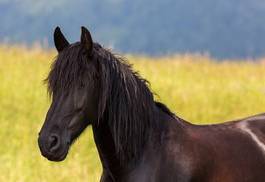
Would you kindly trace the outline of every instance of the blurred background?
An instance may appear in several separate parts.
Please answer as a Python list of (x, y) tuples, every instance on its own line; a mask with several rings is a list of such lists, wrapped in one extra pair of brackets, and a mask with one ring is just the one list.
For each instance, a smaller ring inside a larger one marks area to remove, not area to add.
[(133, 64), (133, 68), (149, 81), (151, 90), (156, 93), (156, 99), (164, 103), (179, 116), (192, 122), (198, 124), (218, 123), (264, 112), (265, 94), (265, 1), (261, 0), (133, 0), (77, 0), (73, 1), (63, 0), (0, 0), (0, 165), (0, 182), (64, 182), (99, 181), (101, 170), (100, 164), (90, 128), (89, 127), (73, 146), (66, 160), (59, 163), (50, 162), (41, 156), (37, 143), (38, 132), (43, 123), (50, 101), (43, 81), (49, 72), (50, 66), (57, 54), (53, 45), (53, 31), (56, 26), (60, 26), (68, 40), (72, 42), (78, 41), (80, 36), (80, 26), (85, 25), (91, 32), (94, 40), (127, 58), (128, 62)]
[(63, 0), (0, 0), (0, 19), (1, 25), (0, 38), (2, 42), (13, 43), (22, 43), (31, 44), (39, 42), (46, 46), (52, 46), (52, 39), (51, 33), (56, 25), (61, 26), (66, 34), (72, 41), (76, 41), (79, 37), (79, 27), (83, 25), (87, 26), (95, 36), (95, 40), (122, 52), (152, 55), (162, 55), (176, 53), (185, 53), (189, 52), (198, 53), (207, 53), (212, 56), (219, 58), (253, 58), (265, 55), (265, 2), (261, 0), (162, 0), (135, 0), (131, 1), (127, 0), (77, 0), (73, 1)]

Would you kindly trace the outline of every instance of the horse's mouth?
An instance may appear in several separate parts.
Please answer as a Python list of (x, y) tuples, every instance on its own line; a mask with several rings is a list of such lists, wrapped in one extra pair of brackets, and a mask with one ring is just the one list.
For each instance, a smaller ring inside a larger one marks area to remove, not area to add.
[(43, 156), (49, 160), (49, 161), (58, 162), (62, 161), (66, 158), (68, 153), (68, 149), (65, 149), (60, 152), (56, 153), (45, 153), (41, 152), (42, 156)]
[(66, 157), (68, 153), (68, 151), (66, 151), (66, 152), (60, 155), (51, 156), (47, 156), (46, 158), (51, 161), (58, 162), (65, 160)]

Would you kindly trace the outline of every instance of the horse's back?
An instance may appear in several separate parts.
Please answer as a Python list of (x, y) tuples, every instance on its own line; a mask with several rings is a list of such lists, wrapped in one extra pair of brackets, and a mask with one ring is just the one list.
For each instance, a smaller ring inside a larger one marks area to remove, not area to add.
[(236, 123), (236, 126), (246, 135), (253, 141), (263, 154), (265, 158), (265, 114), (261, 114), (259, 115), (258, 115), (246, 118), (241, 120)]
[(232, 181), (251, 182), (253, 181), (258, 182), (263, 182), (265, 178), (265, 114), (260, 114), (254, 116), (221, 124), (196, 127), (191, 131), (191, 137), (195, 138), (195, 142), (199, 143), (199, 147), (207, 148), (207, 153), (202, 153), (208, 163), (206, 166), (210, 166), (208, 171), (212, 171), (208, 177), (208, 181), (215, 182), (224, 181), (228, 182)]
[(238, 120), (235, 123), (235, 127), (239, 129), (241, 131), (246, 135), (250, 137), (260, 148), (263, 152), (265, 156), (265, 113), (263, 113), (258, 115), (257, 115)]
[(262, 114), (259, 114), (248, 117), (236, 120), (233, 122), (261, 122), (262, 124), (262, 121), (265, 125), (265, 113), (260, 113)]
[(248, 117), (241, 119), (236, 120), (227, 122), (220, 124), (210, 125), (206, 126), (206, 130), (208, 127), (209, 131), (213, 131), (222, 135), (224, 133), (229, 133), (233, 135), (237, 135), (237, 133), (240, 133), (247, 136), (256, 142), (259, 140), (261, 141), (257, 143), (263, 142), (263, 145), (265, 145), (265, 113), (262, 113), (260, 114)]
[[(183, 132), (176, 132), (176, 136), (172, 135), (173, 131), (168, 137), (166, 143), (163, 147), (167, 156), (163, 156), (162, 163), (165, 169), (174, 169), (177, 173), (165, 172), (160, 173), (185, 182), (190, 181), (217, 182), (232, 182), (236, 181), (245, 182), (264, 182), (265, 176), (265, 113), (250, 117), (225, 123), (205, 126), (197, 126), (187, 124)], [(168, 179), (167, 177), (163, 176), (158, 179)]]

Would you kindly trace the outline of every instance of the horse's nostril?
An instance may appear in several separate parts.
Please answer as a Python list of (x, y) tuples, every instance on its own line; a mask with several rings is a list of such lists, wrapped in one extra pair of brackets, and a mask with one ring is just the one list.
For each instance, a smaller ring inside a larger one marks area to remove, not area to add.
[(59, 136), (55, 134), (52, 134), (49, 138), (49, 151), (52, 152), (56, 151), (60, 146), (60, 143)]

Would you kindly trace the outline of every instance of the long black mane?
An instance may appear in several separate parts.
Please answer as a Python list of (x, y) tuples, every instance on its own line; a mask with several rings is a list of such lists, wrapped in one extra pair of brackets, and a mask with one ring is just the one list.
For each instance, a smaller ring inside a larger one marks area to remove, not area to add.
[[(49, 92), (52, 93), (62, 90), (69, 90), (86, 85), (93, 86), (96, 79), (99, 83), (99, 91), (100, 97), (98, 105), (98, 116), (100, 124), (108, 124), (114, 141), (116, 152), (118, 154), (121, 163), (128, 162), (128, 160), (138, 159), (144, 149), (145, 144), (155, 127), (158, 119), (157, 114), (159, 109), (171, 115), (173, 115), (167, 107), (161, 103), (154, 102), (154, 97), (148, 86), (148, 82), (131, 69), (131, 65), (127, 63), (123, 57), (116, 56), (109, 51), (103, 48), (99, 44), (95, 43), (92, 53), (88, 55), (83, 54), (83, 49), (79, 42), (69, 47), (58, 56), (47, 79), (48, 83)], [(97, 70), (92, 69), (90, 65), (92, 60), (96, 66)]]

